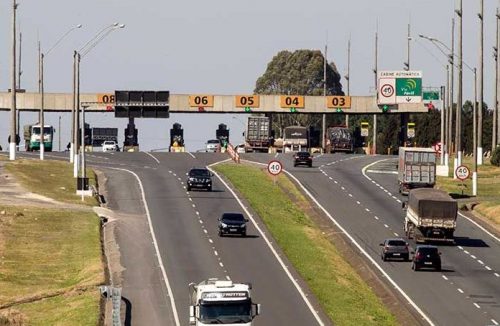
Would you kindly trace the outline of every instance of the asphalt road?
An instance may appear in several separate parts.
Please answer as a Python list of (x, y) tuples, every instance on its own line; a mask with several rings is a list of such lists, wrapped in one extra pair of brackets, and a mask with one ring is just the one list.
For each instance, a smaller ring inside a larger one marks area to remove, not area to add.
[[(415, 305), (430, 325), (498, 325), (500, 320), (500, 241), (463, 216), (458, 217), (455, 246), (441, 246), (443, 268), (442, 272), (428, 271), (412, 272), (409, 262), (381, 262), (379, 244), (384, 238), (404, 236), (401, 202), (407, 199), (398, 194), (395, 158), (336, 154), (316, 155), (313, 168), (293, 167), (290, 154), (243, 154), (241, 158), (263, 163), (275, 158), (283, 162), (286, 170), (296, 177), (318, 202), (345, 230)], [(215, 181), (214, 192), (186, 192), (183, 184), (186, 170), (194, 166), (204, 166), (226, 157), (219, 154), (194, 153), (195, 158), (187, 154), (154, 153), (154, 158), (144, 153), (131, 154), (127, 153), (103, 154), (94, 153), (88, 162), (103, 167), (124, 168), (135, 171), (143, 183), (152, 223), (173, 293), (181, 324), (187, 324), (188, 293), (186, 284), (212, 277), (229, 277), (236, 281), (251, 281), (254, 285), (254, 300), (263, 304), (263, 315), (256, 319), (256, 325), (313, 325), (317, 323), (304, 301), (271, 252), (260, 234), (251, 225), (248, 238), (219, 238), (216, 234), (216, 219), (224, 211), (241, 211), (235, 200), (219, 181)], [(160, 316), (170, 309), (166, 289), (162, 289), (163, 302), (156, 313)], [(130, 189), (122, 189), (122, 193), (128, 193)]]
[[(214, 277), (253, 284), (253, 301), (262, 304), (263, 313), (255, 319), (255, 325), (316, 325), (329, 323), (313, 299), (307, 299), (313, 310), (303, 298), (310, 296), (294, 270), (279, 249), (265, 241), (264, 237), (251, 222), (246, 237), (219, 237), (217, 233), (217, 219), (223, 212), (243, 212), (236, 199), (215, 176), (213, 192), (199, 191), (186, 192), (185, 183), (186, 174), (191, 167), (202, 167), (228, 158), (222, 154), (195, 153), (191, 155), (187, 153), (92, 153), (87, 156), (87, 163), (103, 170), (108, 178), (106, 185), (108, 205), (123, 215), (118, 222), (116, 232), (124, 269), (123, 293), (127, 301), (127, 323), (132, 325), (175, 324), (176, 314), (181, 325), (188, 325), (188, 284)], [(141, 200), (140, 188), (135, 177), (130, 172), (136, 173), (142, 184), (152, 227), (168, 281), (163, 283), (163, 274), (154, 253), (153, 239), (148, 229), (146, 209)], [(270, 245), (282, 260), (287, 272), (272, 251)], [(267, 233), (258, 217), (253, 216), (259, 226)], [(50, 158), (60, 157), (60, 154), (52, 153)], [(173, 299), (169, 295), (168, 283)]]
[[(379, 242), (388, 237), (404, 236), (403, 225), (404, 214), (400, 204), (407, 198), (398, 194), (396, 169), (397, 163), (395, 158), (333, 154), (321, 155), (315, 158), (313, 168), (301, 167), (293, 168), (291, 155), (274, 155), (244, 154), (244, 158), (265, 163), (274, 158), (281, 160), (287, 170), (295, 176), (313, 195), (317, 200), (382, 268), (415, 303), (434, 325), (498, 325), (500, 319), (500, 239), (492, 237), (462, 215), (457, 220), (456, 246), (439, 246), (442, 253), (443, 268), (442, 272), (426, 271), (412, 272), (410, 262), (381, 262)], [(373, 162), (379, 162), (366, 169), (366, 177), (363, 173), (363, 168)]]

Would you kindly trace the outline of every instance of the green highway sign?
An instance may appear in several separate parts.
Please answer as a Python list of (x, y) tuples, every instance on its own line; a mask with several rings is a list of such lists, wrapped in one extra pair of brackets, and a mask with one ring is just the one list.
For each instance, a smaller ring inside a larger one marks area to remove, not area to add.
[(378, 86), (377, 103), (381, 105), (385, 104), (389, 105), (411, 103), (422, 103), (422, 71), (382, 71), (378, 73)]
[(396, 96), (422, 96), (422, 79), (420, 78), (396, 78)]
[(438, 91), (424, 91), (423, 94), (423, 99), (424, 101), (435, 100), (439, 100), (440, 98), (440, 92)]

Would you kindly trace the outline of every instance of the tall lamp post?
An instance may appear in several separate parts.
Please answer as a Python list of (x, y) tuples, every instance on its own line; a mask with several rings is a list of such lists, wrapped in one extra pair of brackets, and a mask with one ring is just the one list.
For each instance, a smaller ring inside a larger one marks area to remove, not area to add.
[(41, 98), (40, 121), (39, 120), (40, 128), (40, 160), (44, 160), (44, 63), (45, 57), (49, 55), (62, 41), (69, 34), (73, 31), (82, 27), (82, 25), (78, 24), (70, 29), (59, 38), (51, 48), (45, 53), (41, 53), (39, 58), (40, 62), (39, 66), (40, 72), (40, 82)]
[[(464, 60), (459, 61), (456, 68), (460, 69), (464, 65), (473, 73), (474, 79), (474, 83), (473, 87), (474, 91), (473, 116), (473, 144), (474, 142), (473, 157), (474, 162), (473, 165), (473, 173), (472, 177), (473, 189), (473, 195), (476, 196), (477, 194), (477, 165), (478, 161), (477, 134), (477, 70), (468, 65)], [(434, 44), (442, 53), (448, 56), (446, 53), (440, 46), (442, 46), (451, 52), (450, 48), (445, 44), (436, 38), (424, 36), (425, 35), (419, 34), (420, 37), (428, 40)], [(453, 57), (455, 55), (453, 53), (449, 56)], [(461, 122), (458, 120), (457, 124)]]
[[(76, 59), (75, 66), (75, 70), (76, 74), (74, 78), (76, 82), (74, 91), (75, 107), (75, 115), (74, 119), (75, 123), (73, 127), (74, 135), (75, 152), (78, 144), (78, 119), (80, 107), (80, 63), (82, 58), (83, 58), (113, 31), (115, 30), (125, 28), (124, 24), (115, 23), (104, 28), (100, 31), (82, 47), (79, 51), (75, 51), (74, 59)], [(85, 146), (84, 131), (85, 127), (84, 116), (84, 112), (82, 109), (82, 125), (81, 123), (82, 132), (81, 143), (79, 147), (81, 158), (81, 170), (82, 200), (83, 198), (84, 182), (86, 176), (85, 165)], [(74, 167), (75, 177), (77, 177), (78, 167), (78, 157), (75, 153), (74, 163)]]
[(79, 62), (84, 52), (86, 54), (94, 47), (105, 37), (112, 31), (117, 28), (123, 28), (125, 25), (117, 23), (113, 23), (113, 24), (106, 26), (97, 33), (86, 43), (81, 47), (79, 51), (74, 50), (73, 59), (73, 98), (72, 121), (70, 148), (70, 162), (74, 164), (74, 178), (76, 178), (78, 173), (78, 137), (79, 115), (78, 111), (79, 109), (79, 92), (77, 95), (77, 90), (79, 90)]
[(16, 11), (17, 7), (16, 0), (13, 0), (12, 25), (12, 46), (11, 83), (11, 126), (9, 150), (9, 160), (16, 160), (16, 98)]

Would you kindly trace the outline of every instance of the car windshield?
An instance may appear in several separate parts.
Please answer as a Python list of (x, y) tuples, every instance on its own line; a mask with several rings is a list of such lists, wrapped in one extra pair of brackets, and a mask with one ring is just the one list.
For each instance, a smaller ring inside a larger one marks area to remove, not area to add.
[(435, 247), (422, 247), (417, 250), (423, 254), (428, 254), (433, 255), (438, 254), (438, 249)]
[(195, 177), (208, 177), (210, 176), (210, 172), (206, 169), (192, 169), (189, 173), (190, 176)]
[(221, 302), (205, 303), (200, 305), (200, 321), (209, 324), (227, 324), (248, 323), (252, 320), (251, 311), (252, 313), (252, 308), (250, 300), (241, 301)]
[(392, 246), (406, 246), (406, 242), (401, 240), (389, 240), (387, 244), (387, 245)]
[(297, 155), (301, 157), (309, 157), (310, 155), (310, 153), (308, 152), (298, 152)]
[(209, 140), (208, 139), (207, 144), (219, 144), (220, 143), (219, 140)]
[(112, 141), (105, 141), (104, 144), (107, 145), (113, 145), (116, 143)]
[(242, 214), (236, 213), (232, 213), (234, 214), (223, 214), (222, 219), (222, 220), (229, 221), (244, 222), (245, 220), (244, 216)]

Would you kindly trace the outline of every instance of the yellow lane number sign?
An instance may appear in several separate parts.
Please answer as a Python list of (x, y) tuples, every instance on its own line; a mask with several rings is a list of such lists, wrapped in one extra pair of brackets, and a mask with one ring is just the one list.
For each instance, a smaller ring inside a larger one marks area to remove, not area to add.
[(102, 93), (104, 94), (97, 94), (97, 102), (99, 103), (110, 104), (114, 104), (115, 100), (115, 95), (110, 93), (105, 93), (107, 94)]
[(327, 96), (327, 107), (330, 108), (350, 108), (351, 106), (351, 97), (349, 96)]
[(199, 94), (201, 95), (190, 95), (189, 98), (189, 103), (190, 107), (212, 107), (214, 106), (214, 102), (213, 95), (203, 95)]
[(304, 96), (285, 95), (281, 95), (283, 96), (280, 96), (280, 106), (283, 108), (304, 108)]
[(257, 95), (238, 95), (236, 96), (235, 97), (235, 106), (238, 107), (247, 107), (256, 108), (260, 107), (260, 97)]

